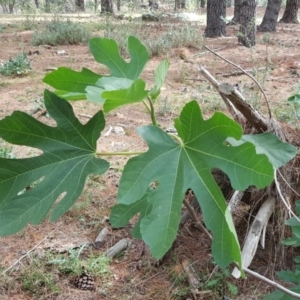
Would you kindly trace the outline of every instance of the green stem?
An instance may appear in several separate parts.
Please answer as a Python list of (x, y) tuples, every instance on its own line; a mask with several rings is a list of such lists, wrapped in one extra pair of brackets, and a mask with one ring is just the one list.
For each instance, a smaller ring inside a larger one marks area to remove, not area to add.
[(181, 146), (184, 146), (184, 144), (180, 137), (179, 138), (176, 134), (168, 133), (168, 135), (178, 142)]
[(153, 103), (149, 97), (147, 97), (147, 99), (149, 103), (150, 107), (148, 111), (149, 111), (151, 117), (152, 123), (154, 126), (158, 126), (158, 125), (155, 115)]
[(151, 109), (148, 105), (144, 99), (143, 101), (142, 101), (146, 108), (149, 114), (151, 115)]
[(133, 156), (142, 154), (146, 152), (147, 151), (138, 151), (136, 152), (96, 152), (96, 156)]

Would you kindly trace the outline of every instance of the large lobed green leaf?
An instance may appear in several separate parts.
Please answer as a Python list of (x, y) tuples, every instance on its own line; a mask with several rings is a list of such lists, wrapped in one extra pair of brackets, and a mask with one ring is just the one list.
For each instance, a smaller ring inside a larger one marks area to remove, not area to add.
[(249, 135), (243, 135), (241, 139), (237, 141), (233, 138), (226, 139), (231, 145), (236, 146), (240, 145), (246, 142), (249, 142), (255, 145), (257, 154), (265, 154), (269, 159), (275, 170), (283, 166), (295, 156), (298, 152), (297, 148), (292, 145), (283, 142), (278, 139), (274, 134), (268, 133), (261, 133), (263, 134)]
[[(250, 185), (255, 185), (260, 188), (265, 187), (273, 180), (273, 168), (266, 155), (256, 154), (255, 146), (248, 142), (236, 147), (229, 146), (226, 142), (227, 137), (232, 137), (238, 140), (242, 135), (242, 128), (236, 123), (222, 113), (215, 113), (213, 117), (207, 120), (203, 120), (199, 106), (196, 101), (192, 101), (183, 108), (179, 118), (175, 120), (175, 125), (182, 143), (176, 141), (158, 127), (148, 126), (138, 128), (139, 135), (145, 140), (150, 148), (146, 153), (130, 159), (125, 167), (120, 183), (118, 198), (119, 203), (112, 212), (112, 225), (117, 227), (122, 225), (117, 221), (120, 216), (124, 221), (137, 213), (138, 206), (143, 208), (138, 225), (141, 236), (148, 245), (156, 258), (162, 257), (171, 246), (176, 236), (181, 215), (181, 207), (185, 192), (189, 187), (193, 190), (200, 204), (207, 228), (212, 231), (213, 237), (212, 251), (214, 259), (219, 266), (224, 267), (234, 261), (241, 264), (240, 249), (232, 219), (221, 191), (210, 172), (214, 168), (218, 168), (225, 172), (230, 178), (233, 188), (241, 190), (246, 188)], [(158, 186), (149, 192), (149, 187), (154, 181)]]
[(69, 100), (74, 100), (70, 95), (74, 96), (75, 94), (77, 97), (75, 100), (82, 99), (86, 99), (86, 86), (94, 86), (101, 77), (100, 75), (96, 74), (88, 69), (83, 68), (81, 72), (78, 72), (65, 67), (61, 67), (48, 74), (44, 77), (43, 81), (58, 90), (56, 93), (60, 96), (64, 96), (64, 98), (69, 98)]
[[(145, 46), (136, 38), (132, 36), (128, 38), (128, 48), (130, 57), (130, 61), (126, 62), (120, 55), (117, 44), (114, 40), (105, 38), (92, 38), (89, 44), (90, 50), (96, 61), (108, 67), (110, 75), (99, 75), (85, 68), (81, 72), (77, 72), (64, 67), (62, 67), (46, 75), (43, 81), (56, 89), (55, 93), (62, 98), (69, 100), (88, 100), (100, 104), (105, 104), (103, 109), (107, 112), (119, 106), (142, 101), (147, 97), (149, 92), (145, 88), (145, 82), (138, 78), (143, 70), (149, 58), (148, 52)], [(152, 98), (157, 97), (169, 66), (166, 60), (160, 64), (156, 71), (155, 76), (156, 85), (150, 94)]]
[(130, 36), (128, 39), (128, 47), (130, 58), (130, 62), (126, 62), (120, 55), (118, 47), (116, 41), (111, 39), (103, 38), (94, 38), (90, 39), (89, 46), (90, 50), (94, 57), (96, 61), (107, 66), (110, 71), (110, 76), (114, 77), (123, 78), (127, 78), (132, 80), (136, 80), (139, 76), (144, 68), (149, 58), (149, 54), (145, 46), (134, 36)]
[[(55, 204), (50, 217), (51, 221), (55, 220), (68, 210), (81, 194), (83, 189), (86, 177), (91, 173), (102, 174), (108, 169), (109, 165), (107, 161), (95, 158), (96, 142), (105, 125), (105, 120), (101, 111), (98, 112), (83, 126), (76, 117), (70, 104), (49, 91), (45, 91), (44, 98), (46, 107), (49, 113), (57, 123), (57, 127), (51, 127), (41, 123), (25, 113), (17, 111), (0, 121), (0, 136), (5, 140), (13, 144), (29, 146), (40, 149), (44, 152), (36, 157), (21, 159), (0, 159), (0, 235), (7, 235), (12, 234), (22, 229), (29, 222), (36, 224), (40, 223), (46, 216), (51, 208)], [(34, 182), (38, 183), (30, 189), (23, 191)], [(60, 196), (59, 202), (55, 203)]]

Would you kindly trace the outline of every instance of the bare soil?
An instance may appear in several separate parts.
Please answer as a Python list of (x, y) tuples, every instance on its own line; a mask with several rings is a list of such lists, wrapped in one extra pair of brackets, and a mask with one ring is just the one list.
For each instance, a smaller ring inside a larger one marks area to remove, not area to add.
[[(70, 275), (56, 272), (54, 281), (59, 291), (52, 291), (45, 285), (37, 284), (34, 291), (24, 288), (24, 271), (33, 262), (44, 256), (46, 251), (55, 251), (71, 243), (83, 244), (82, 240), (93, 242), (101, 229), (105, 226), (109, 228), (109, 237), (103, 249), (89, 248), (95, 254), (101, 253), (124, 237), (129, 237), (134, 221), (121, 230), (112, 229), (107, 221), (111, 208), (116, 202), (117, 186), (126, 158), (113, 158), (109, 172), (102, 176), (91, 176), (87, 182), (85, 190), (74, 208), (56, 223), (45, 221), (39, 226), (28, 225), (22, 232), (13, 236), (0, 238), (1, 271), (13, 267), (0, 277), (0, 299), (174, 299), (192, 299), (191, 293), (180, 262), (189, 258), (202, 281), (206, 282), (217, 273), (210, 254), (210, 242), (191, 225), (180, 231), (172, 249), (160, 262), (154, 262), (146, 247), (141, 241), (131, 240), (131, 244), (121, 257), (113, 260), (110, 265), (111, 272), (109, 276), (104, 278), (96, 278), (96, 288), (92, 291), (83, 291), (76, 289), (72, 283), (74, 278)], [(227, 59), (247, 70), (254, 70), (254, 76), (263, 86), (269, 100), (272, 113), (279, 121), (297, 125), (287, 98), (299, 87), (300, 69), (300, 24), (279, 24), (275, 33), (257, 33), (257, 46), (249, 49), (237, 43), (238, 26), (228, 26), (226, 37), (214, 39), (205, 39), (205, 45)], [(236, 71), (235, 67), (214, 56), (206, 50), (192, 48), (188, 46), (173, 50), (168, 55), (171, 65), (161, 96), (156, 105), (159, 122), (164, 130), (173, 126), (173, 118), (178, 115), (183, 104), (192, 99), (196, 99), (201, 106), (205, 116), (210, 116), (213, 112), (224, 108), (219, 97), (199, 73), (196, 66), (202, 65), (220, 81), (236, 84), (248, 100), (267, 116), (268, 112), (266, 104), (255, 84), (246, 75), (226, 76), (226, 74)], [(77, 70), (86, 67), (96, 72), (102, 72), (104, 68), (95, 62), (86, 45), (78, 45), (51, 47), (40, 46), (36, 47), (30, 46), (32, 31), (15, 31), (9, 30), (0, 33), (0, 61), (5, 61), (22, 51), (26, 52), (39, 50), (39, 54), (30, 56), (33, 72), (27, 76), (12, 78), (0, 76), (0, 120), (16, 110), (22, 110), (44, 122), (49, 123), (49, 117), (39, 113), (42, 105), (43, 91), (47, 87), (41, 80), (48, 73), (47, 68), (54, 68), (64, 66)], [(107, 122), (104, 134), (112, 127), (121, 126), (125, 132), (124, 136), (113, 131), (107, 136), (102, 135), (98, 142), (99, 151), (118, 151), (147, 149), (145, 145), (135, 132), (135, 127), (150, 124), (150, 119), (142, 105), (122, 107), (107, 115)], [(231, 296), (225, 281), (216, 289), (205, 289), (198, 299), (222, 299), (222, 296), (228, 296), (232, 299), (261, 299), (265, 293), (271, 291), (269, 287), (251, 277), (244, 280), (226, 279), (239, 288), (238, 296)], [(268, 265), (268, 254), (260, 249), (251, 267), (256, 272), (273, 276), (274, 266)], [(82, 101), (73, 104), (75, 112), (81, 122), (85, 122), (100, 108), (93, 104)], [(164, 57), (152, 57), (143, 73), (143, 77), (149, 85), (153, 84), (153, 76), (155, 68)], [(15, 146), (12, 151), (19, 157), (31, 156), (34, 150)], [(45, 265), (38, 267), (46, 272), (55, 272)], [(57, 55), (58, 50), (65, 50), (65, 55)], [(23, 259), (17, 262), (24, 255)]]

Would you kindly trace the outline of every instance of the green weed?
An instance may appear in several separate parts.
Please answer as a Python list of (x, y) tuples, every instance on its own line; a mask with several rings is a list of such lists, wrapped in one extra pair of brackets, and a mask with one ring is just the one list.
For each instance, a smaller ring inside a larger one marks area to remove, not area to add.
[(57, 292), (59, 291), (55, 283), (56, 280), (54, 275), (50, 273), (42, 271), (38, 270), (36, 270), (28, 272), (24, 271), (23, 275), (21, 276), (22, 282), (23, 280), (22, 287), (23, 289), (37, 296), (41, 296), (45, 294), (45, 292), (50, 293)]
[(85, 248), (85, 244), (81, 248), (77, 249), (70, 249), (66, 255), (60, 255), (48, 261), (48, 265), (55, 265), (61, 273), (70, 274), (68, 273), (79, 275), (84, 271), (92, 275), (97, 276), (104, 276), (104, 277), (110, 273), (109, 265), (110, 259), (104, 256), (99, 254), (95, 255), (90, 253), (85, 259), (81, 259), (80, 257)]
[(203, 287), (203, 289), (212, 290), (219, 292), (223, 295), (225, 295), (229, 293), (232, 295), (236, 295), (238, 294), (238, 290), (237, 286), (230, 282), (229, 279), (231, 275), (230, 276), (230, 271), (227, 269), (222, 269), (224, 270), (219, 269), (213, 273), (205, 283)]
[(22, 53), (20, 53), (8, 61), (1, 64), (0, 65), (0, 74), (6, 76), (22, 76), (27, 74), (32, 71), (30, 62), (26, 54)]

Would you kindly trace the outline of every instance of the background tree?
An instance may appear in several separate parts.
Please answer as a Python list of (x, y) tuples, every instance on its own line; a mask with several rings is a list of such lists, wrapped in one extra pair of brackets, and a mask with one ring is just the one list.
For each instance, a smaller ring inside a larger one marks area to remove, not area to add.
[(276, 27), (279, 13), (281, 5), (282, 0), (268, 0), (267, 6), (262, 22), (257, 28), (257, 30), (264, 32), (271, 32), (276, 31)]
[(14, 6), (16, 1), (14, 0), (0, 0), (0, 3), (2, 7), (3, 11), (3, 13), (8, 13), (13, 14), (14, 12)]
[(39, 8), (39, 0), (34, 0), (36, 7), (37, 8)]
[(226, 7), (231, 7), (232, 5), (232, 0), (226, 0)]
[(240, 13), (240, 25), (238, 37), (238, 41), (247, 47), (251, 47), (255, 45), (256, 33), (256, 26), (255, 22), (256, 18), (256, 0), (242, 0), (241, 2)]
[(207, 3), (207, 23), (205, 31), (205, 36), (210, 38), (222, 36), (226, 35), (226, 25), (225, 21), (226, 15), (226, 0), (208, 0)]
[(294, 23), (298, 24), (299, 22), (297, 18), (297, 16), (299, 5), (300, 0), (287, 0), (286, 6), (285, 9), (283, 16), (279, 22), (288, 23)]
[(76, 11), (85, 11), (84, 0), (75, 0), (75, 7)]
[(235, 0), (234, 5), (234, 14), (233, 18), (230, 22), (229, 24), (239, 24), (241, 19), (241, 6), (242, 0)]
[(205, 8), (206, 1), (205, 0), (201, 0), (200, 2), (200, 6), (201, 8)]
[(104, 14), (113, 14), (113, 5), (112, 0), (101, 0), (101, 13)]
[(50, 8), (51, 0), (45, 0), (45, 11), (46, 13), (50, 13), (51, 9)]

